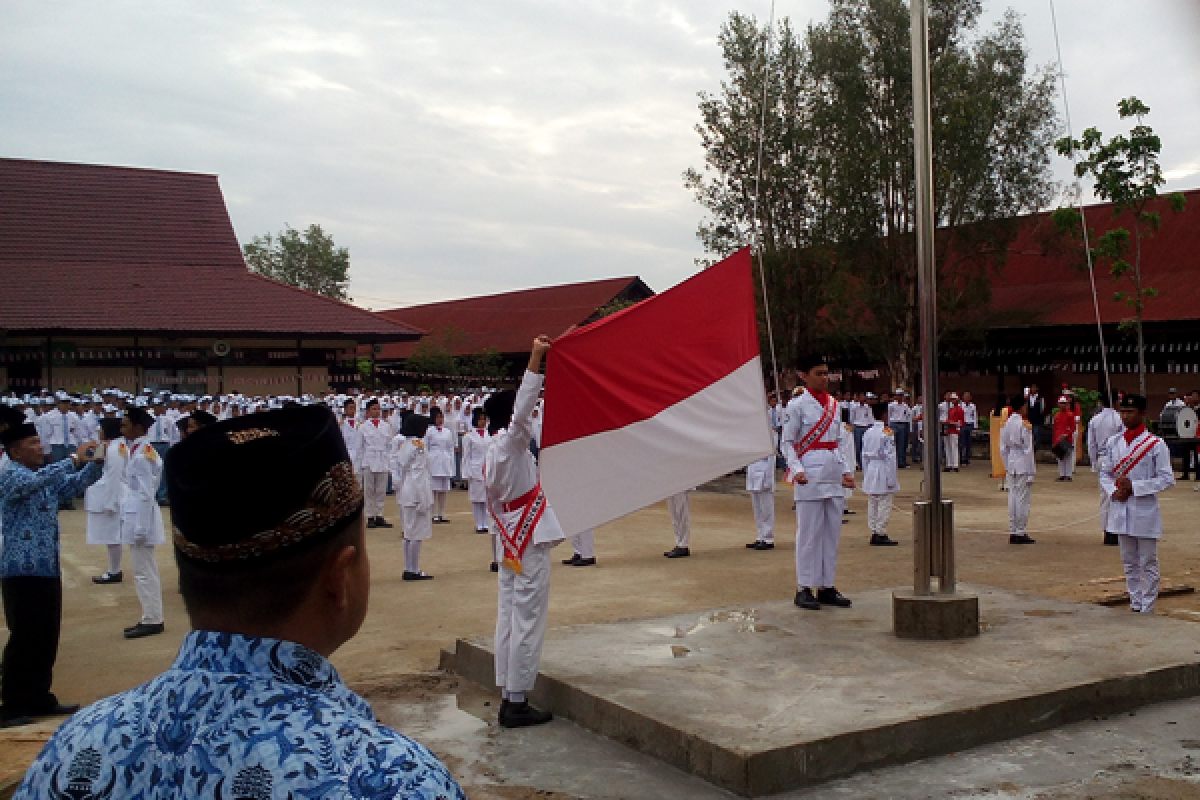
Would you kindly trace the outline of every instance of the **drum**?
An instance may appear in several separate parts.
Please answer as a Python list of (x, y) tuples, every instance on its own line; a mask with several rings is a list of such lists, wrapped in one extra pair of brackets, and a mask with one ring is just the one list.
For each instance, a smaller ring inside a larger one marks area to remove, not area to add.
[(1164, 409), (1159, 422), (1159, 434), (1165, 439), (1193, 439), (1197, 438), (1198, 418), (1196, 410), (1186, 406)]

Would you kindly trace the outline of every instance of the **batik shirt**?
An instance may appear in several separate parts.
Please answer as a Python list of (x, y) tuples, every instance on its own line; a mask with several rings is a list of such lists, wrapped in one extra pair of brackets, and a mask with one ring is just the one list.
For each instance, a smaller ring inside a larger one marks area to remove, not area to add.
[(76, 471), (73, 460), (67, 459), (34, 471), (12, 460), (0, 474), (0, 516), (4, 533), (3, 548), (0, 554), (0, 578), (24, 576), (56, 577), (60, 575), (60, 551), (58, 509), (60, 500), (78, 496), (102, 475), (98, 462), (90, 462), (82, 470)]
[(302, 645), (285, 641), (195, 630), (188, 635), (172, 668), (147, 684), (92, 705), (73, 716), (54, 734), (26, 775), (13, 800), (56, 798), (139, 798), (143, 800), (263, 800), (278, 799), (467, 800), (444, 766), (426, 748), (376, 722), (369, 704), (346, 687), (329, 661)]

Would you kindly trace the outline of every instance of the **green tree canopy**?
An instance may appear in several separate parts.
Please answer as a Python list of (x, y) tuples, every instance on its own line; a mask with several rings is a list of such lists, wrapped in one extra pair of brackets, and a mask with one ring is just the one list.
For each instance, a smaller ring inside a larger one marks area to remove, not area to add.
[(281, 233), (257, 236), (243, 248), (247, 266), (255, 273), (335, 299), (346, 302), (349, 279), (349, 254), (346, 248), (336, 246), (332, 237), (324, 232), (320, 225), (312, 224), (303, 233), (287, 225)]

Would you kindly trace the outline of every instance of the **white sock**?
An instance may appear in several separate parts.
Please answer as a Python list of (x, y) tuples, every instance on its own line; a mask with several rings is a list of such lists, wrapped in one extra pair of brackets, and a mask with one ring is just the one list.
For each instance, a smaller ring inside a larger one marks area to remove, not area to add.
[(108, 574), (112, 575), (121, 572), (121, 563), (123, 547), (121, 544), (107, 545), (109, 564)]
[(519, 704), (525, 702), (525, 692), (508, 692), (508, 698), (510, 703)]

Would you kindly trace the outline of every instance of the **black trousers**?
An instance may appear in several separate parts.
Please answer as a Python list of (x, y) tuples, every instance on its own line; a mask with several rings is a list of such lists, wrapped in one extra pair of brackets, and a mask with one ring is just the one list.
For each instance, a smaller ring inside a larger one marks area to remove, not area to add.
[(50, 691), (60, 634), (62, 599), (61, 578), (23, 576), (0, 579), (0, 589), (9, 636), (3, 655), (2, 698), (4, 716), (12, 716), (42, 713), (56, 706), (58, 701)]

